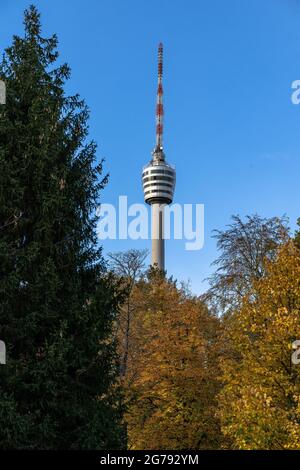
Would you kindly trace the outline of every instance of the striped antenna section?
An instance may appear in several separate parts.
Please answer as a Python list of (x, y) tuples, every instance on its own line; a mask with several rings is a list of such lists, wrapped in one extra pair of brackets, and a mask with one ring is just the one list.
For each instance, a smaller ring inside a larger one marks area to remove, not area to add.
[(156, 149), (159, 150), (163, 145), (163, 117), (164, 113), (163, 104), (163, 88), (162, 84), (163, 68), (163, 45), (164, 44), (160, 43), (158, 49), (158, 86), (157, 91), (156, 114)]

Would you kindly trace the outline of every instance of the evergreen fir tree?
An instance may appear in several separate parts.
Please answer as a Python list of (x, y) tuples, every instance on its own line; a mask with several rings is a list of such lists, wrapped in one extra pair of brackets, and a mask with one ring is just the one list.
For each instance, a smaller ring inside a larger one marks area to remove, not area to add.
[(0, 67), (0, 78), (6, 82), (8, 103), (0, 108), (0, 338), (5, 341), (7, 349), (7, 365), (0, 367), (0, 448), (56, 448), (106, 449), (123, 447), (124, 443), (119, 389), (116, 383), (116, 348), (111, 334), (121, 295), (112, 277), (107, 275), (96, 235), (96, 211), (100, 190), (106, 185), (107, 177), (101, 178), (102, 163), (96, 165), (96, 146), (94, 142), (87, 142), (88, 125), (88, 111), (85, 104), (78, 96), (66, 96), (63, 86), (71, 73), (67, 65), (55, 66), (58, 55), (56, 35), (46, 39), (41, 36), (40, 14), (32, 5), (25, 13), (25, 37), (13, 37), (12, 46), (7, 49)]

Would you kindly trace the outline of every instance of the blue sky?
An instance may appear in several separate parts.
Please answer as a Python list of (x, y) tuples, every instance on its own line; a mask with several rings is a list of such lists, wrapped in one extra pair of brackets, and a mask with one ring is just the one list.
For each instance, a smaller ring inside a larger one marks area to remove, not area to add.
[[(177, 167), (177, 183), (174, 203), (203, 203), (205, 207), (205, 244), (201, 251), (185, 251), (183, 241), (167, 241), (166, 258), (168, 273), (180, 280), (190, 280), (192, 290), (198, 294), (208, 286), (203, 280), (211, 273), (211, 263), (217, 256), (215, 242), (211, 237), (212, 230), (224, 228), (233, 213), (243, 215), (257, 213), (266, 217), (287, 214), (293, 231), (300, 213), (299, 201), (300, 153), (300, 107), (291, 103), (291, 83), (300, 77), (300, 3), (296, 0), (155, 0), (39, 0), (34, 2), (42, 14), (43, 31), (46, 36), (56, 32), (59, 39), (60, 60), (68, 62), (72, 69), (72, 76), (67, 87), (68, 93), (79, 92), (91, 109), (90, 134), (99, 144), (99, 157), (106, 157), (105, 170), (110, 173), (110, 181), (102, 196), (102, 201), (116, 204), (120, 195), (128, 195), (129, 204), (143, 201), (141, 182), (141, 168), (149, 160), (155, 140), (154, 118), (156, 83), (156, 49), (159, 41), (163, 41), (165, 49), (164, 83), (165, 123), (165, 150), (168, 161)], [(13, 34), (22, 34), (22, 11), (32, 2), (0, 0), (0, 50), (9, 45)], [(104, 241), (104, 252), (150, 247), (149, 241)]]

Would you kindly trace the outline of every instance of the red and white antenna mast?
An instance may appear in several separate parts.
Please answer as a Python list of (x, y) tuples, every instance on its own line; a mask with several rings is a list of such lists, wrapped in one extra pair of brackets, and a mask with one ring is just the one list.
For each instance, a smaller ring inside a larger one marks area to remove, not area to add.
[(143, 168), (142, 177), (145, 203), (151, 205), (152, 219), (152, 259), (151, 264), (164, 272), (165, 266), (165, 256), (164, 247), (165, 243), (164, 236), (164, 213), (165, 205), (172, 204), (175, 186), (176, 176), (175, 168), (170, 165), (165, 159), (163, 148), (163, 117), (164, 113), (163, 106), (163, 88), (162, 84), (163, 68), (163, 46), (160, 42), (158, 49), (158, 83), (156, 107), (156, 145), (152, 153), (152, 158), (148, 164)]
[(161, 42), (158, 47), (158, 86), (157, 90), (156, 113), (156, 146), (155, 151), (162, 151), (163, 143), (163, 117), (164, 113), (163, 104), (163, 88), (162, 84), (163, 70), (163, 45)]

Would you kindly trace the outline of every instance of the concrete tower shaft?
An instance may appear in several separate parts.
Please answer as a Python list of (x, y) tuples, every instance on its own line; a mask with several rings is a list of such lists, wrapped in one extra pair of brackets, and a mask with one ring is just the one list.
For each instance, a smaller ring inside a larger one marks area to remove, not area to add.
[(148, 164), (143, 168), (142, 179), (145, 203), (152, 205), (152, 265), (157, 267), (163, 271), (165, 268), (164, 231), (164, 205), (172, 203), (174, 193), (176, 178), (175, 168), (166, 162), (163, 147), (163, 118), (164, 114), (163, 101), (163, 87), (162, 83), (163, 71), (163, 46), (160, 42), (158, 49), (158, 83), (156, 105), (156, 145), (152, 153), (152, 158)]

